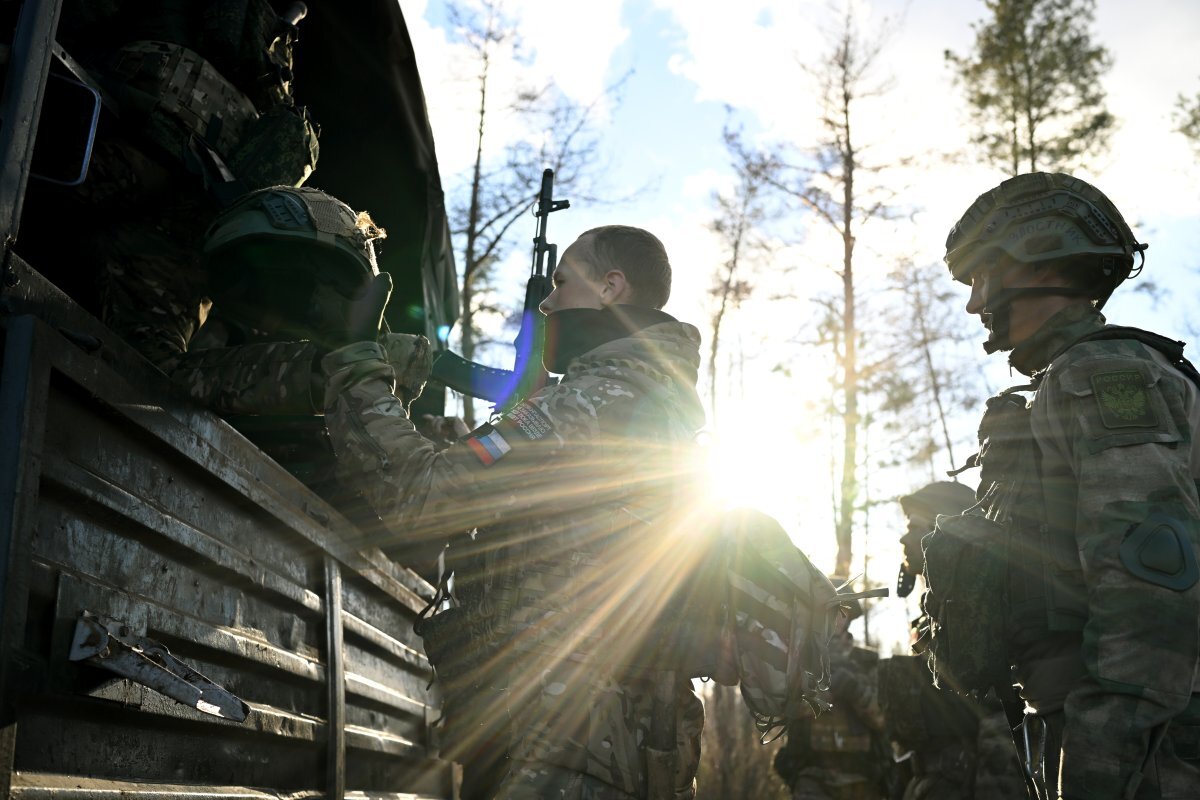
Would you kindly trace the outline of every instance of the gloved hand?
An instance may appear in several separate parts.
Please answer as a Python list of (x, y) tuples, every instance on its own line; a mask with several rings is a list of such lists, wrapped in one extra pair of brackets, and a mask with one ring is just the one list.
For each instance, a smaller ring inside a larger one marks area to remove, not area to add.
[(345, 344), (361, 341), (371, 341), (377, 338), (382, 325), (384, 311), (389, 300), (393, 286), (391, 276), (385, 272), (375, 276), (358, 297), (353, 300), (348, 308)]
[(380, 334), (384, 311), (392, 290), (392, 281), (389, 274), (381, 272), (364, 285), (356, 296), (348, 299), (330, 287), (321, 288), (314, 294), (309, 314), (315, 326), (314, 339), (325, 352), (351, 344), (365, 341), (374, 342)]
[(420, 396), (429, 377), (433, 358), (431, 344), (425, 336), (399, 333), (387, 333), (379, 336), (378, 341), (384, 352), (385, 358), (394, 371), (396, 379), (395, 393), (402, 401), (407, 409), (411, 403)]

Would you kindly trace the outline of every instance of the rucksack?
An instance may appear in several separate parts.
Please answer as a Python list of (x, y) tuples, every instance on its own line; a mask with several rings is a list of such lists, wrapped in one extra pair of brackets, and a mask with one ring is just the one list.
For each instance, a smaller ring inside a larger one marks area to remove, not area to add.
[(717, 526), (724, 574), (725, 635), (732, 636), (738, 680), (742, 696), (764, 737), (793, 721), (822, 712), (830, 707), (829, 666), (829, 642), (842, 598), (828, 578), (799, 550), (776, 519), (753, 509), (743, 508), (719, 513)]

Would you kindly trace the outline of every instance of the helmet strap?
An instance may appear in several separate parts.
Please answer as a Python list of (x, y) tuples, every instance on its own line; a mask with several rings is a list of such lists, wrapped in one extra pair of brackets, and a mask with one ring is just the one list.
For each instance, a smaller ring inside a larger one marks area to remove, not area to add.
[(983, 345), (985, 352), (991, 354), (998, 351), (1012, 349), (1013, 345), (1009, 339), (1011, 320), (1011, 307), (1013, 302), (1019, 299), (1047, 296), (1089, 297), (1091, 293), (1086, 289), (1071, 287), (1044, 286), (1046, 287), (1012, 287), (1002, 289), (989, 299), (982, 312), (990, 315), (990, 335)]

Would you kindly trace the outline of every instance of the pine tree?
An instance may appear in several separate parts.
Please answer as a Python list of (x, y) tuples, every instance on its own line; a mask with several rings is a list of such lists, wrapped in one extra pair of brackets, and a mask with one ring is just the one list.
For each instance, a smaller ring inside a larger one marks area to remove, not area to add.
[(975, 41), (972, 51), (963, 57), (947, 49), (945, 56), (962, 84), (977, 132), (972, 138), (991, 162), (1015, 175), (1023, 171), (1064, 170), (1080, 165), (1086, 157), (1104, 151), (1115, 120), (1105, 107), (1105, 93), (1100, 80), (1112, 63), (1107, 49), (1092, 42), (1090, 31), (1094, 16), (1095, 0), (984, 0), (989, 16), (974, 25)]
[(1190, 99), (1181, 93), (1177, 99), (1176, 109), (1173, 119), (1176, 130), (1184, 135), (1200, 153), (1200, 92)]

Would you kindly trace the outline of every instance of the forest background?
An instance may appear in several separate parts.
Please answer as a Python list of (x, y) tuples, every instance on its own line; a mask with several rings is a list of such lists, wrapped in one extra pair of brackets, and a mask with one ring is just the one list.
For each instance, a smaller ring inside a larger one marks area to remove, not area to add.
[[(1001, 356), (985, 358), (978, 321), (962, 312), (968, 289), (951, 281), (941, 260), (947, 231), (977, 196), (1018, 170), (1068, 171), (1093, 183), (1113, 199), (1148, 250), (1145, 273), (1118, 291), (1105, 310), (1110, 319), (1185, 340), (1200, 341), (1197, 299), (1200, 234), (1200, 6), (1185, 0), (910, 0), (747, 0), (635, 0), (583, 3), (542, 0), (401, 0), (425, 91), (464, 289), (464, 318), (447, 336), (450, 346), (481, 362), (510, 366), (516, 319), (528, 274), (534, 221), (527, 210), (543, 166), (553, 166), (571, 208), (550, 217), (550, 239), (564, 249), (581, 231), (620, 222), (647, 228), (663, 240), (675, 269), (674, 290), (666, 311), (699, 327), (704, 338), (700, 390), (708, 406), (707, 442), (717, 496), (772, 513), (818, 566), (874, 586), (894, 583), (904, 523), (895, 499), (958, 466), (974, 449), (974, 432), (983, 398), (1018, 381)], [(852, 630), (884, 654), (903, 651), (916, 598), (880, 600)], [(1017, 63), (1036, 76), (1022, 104), (1006, 105), (1004, 81)], [(447, 412), (485, 419), (488, 408), (455, 398)], [(1072, 57), (1037, 43), (1081, 34)], [(705, 735), (748, 738), (718, 725)], [(1025, 15), (1024, 24), (1014, 48), (1012, 20)], [(719, 774), (745, 792), (747, 778)], [(1030, 138), (1027, 122), (1039, 114), (1037, 132)]]

